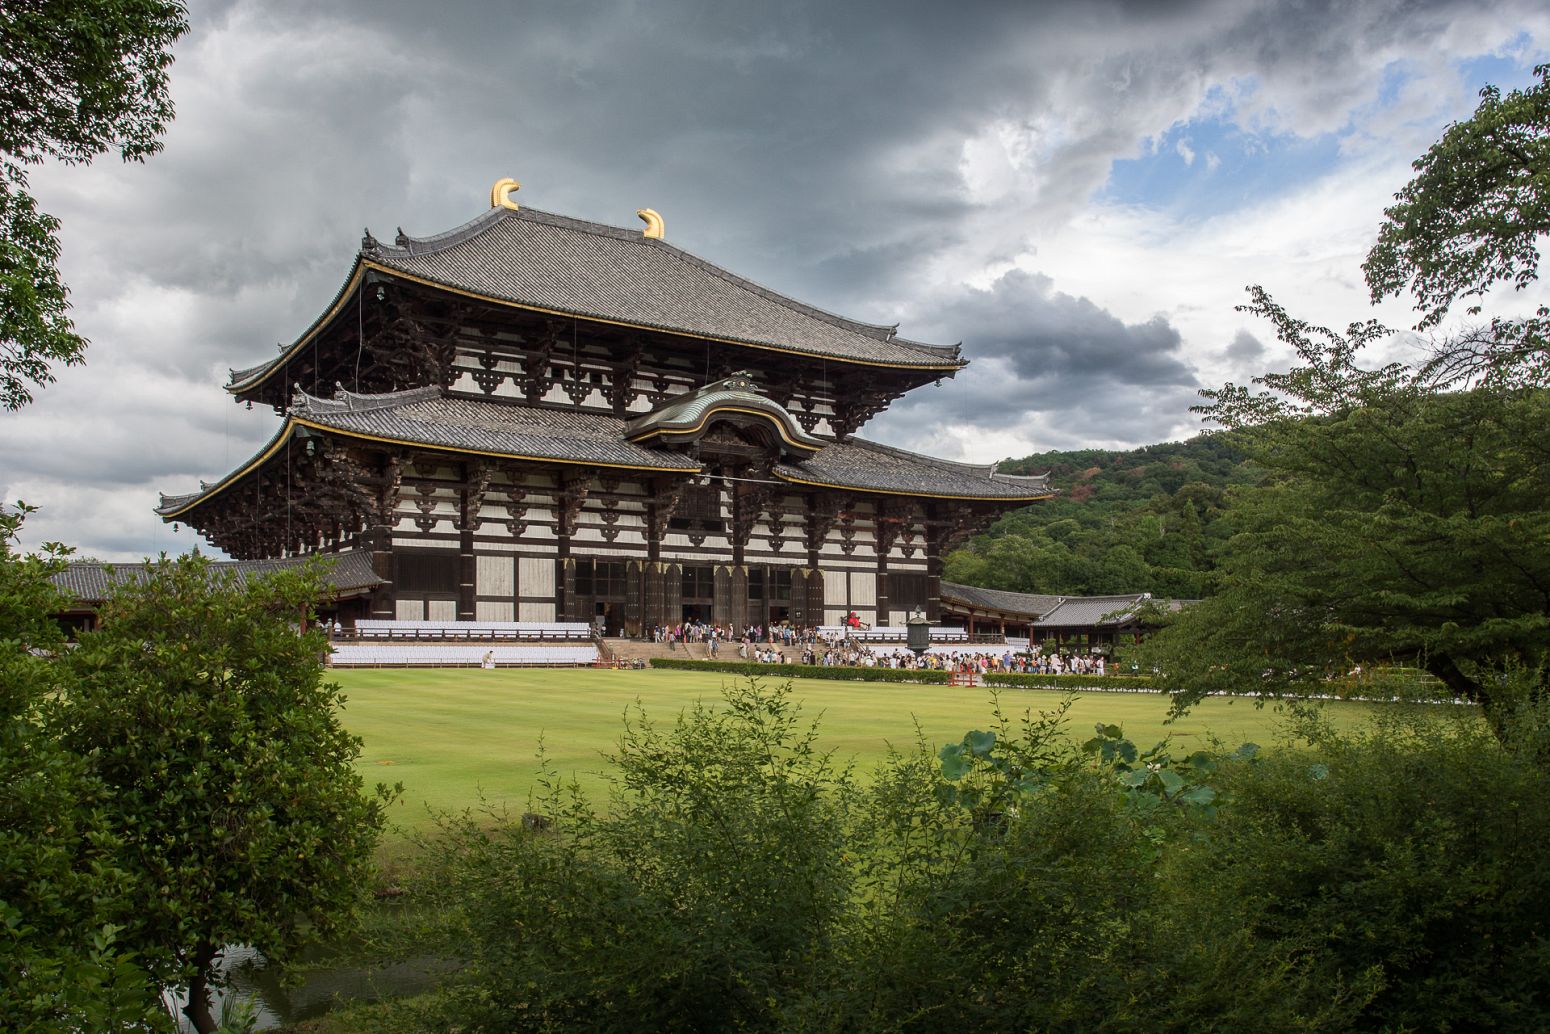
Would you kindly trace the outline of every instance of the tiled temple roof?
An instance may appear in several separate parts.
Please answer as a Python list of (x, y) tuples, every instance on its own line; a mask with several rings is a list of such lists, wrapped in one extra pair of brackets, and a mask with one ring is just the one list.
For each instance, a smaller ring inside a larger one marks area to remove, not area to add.
[[(1134, 619), (1137, 611), (1153, 600), (1149, 593), (1081, 597), (1020, 593), (945, 582), (940, 585), (940, 595), (945, 605), (959, 604), (969, 609), (981, 609), (1021, 617), (1040, 628), (1087, 628), (1122, 625)], [(1162, 601), (1165, 608), (1175, 610), (1193, 601)]]
[[(157, 512), (169, 520), (220, 491), (269, 459), (298, 428), (373, 441), (495, 457), (590, 466), (611, 466), (669, 473), (698, 473), (702, 466), (682, 454), (634, 444), (625, 438), (629, 421), (606, 413), (576, 409), (541, 407), (448, 395), (435, 386), (377, 395), (360, 395), (340, 390), (334, 399), (319, 399), (297, 390), (282, 431), (250, 460), (216, 484), (203, 486), (199, 493), (163, 496)], [(799, 463), (780, 463), (773, 468), (776, 477), (801, 485), (938, 498), (1032, 502), (1053, 495), (1045, 477), (1016, 477), (997, 473), (993, 465), (972, 465), (937, 459), (853, 438), (843, 442), (814, 437), (822, 446), (816, 455)]]
[(367, 437), (500, 456), (673, 471), (699, 471), (699, 465), (682, 456), (630, 443), (623, 438), (624, 421), (609, 414), (577, 409), (533, 407), (444, 395), (438, 387), (430, 387), (379, 395), (360, 395), (340, 390), (332, 400), (318, 399), (298, 391), (290, 413), (306, 425), (332, 429)]
[[(367, 235), (357, 263), (481, 298), (542, 311), (845, 362), (952, 372), (965, 365), (958, 345), (938, 346), (897, 337), (896, 328), (848, 319), (792, 299), (641, 232), (543, 212), (525, 206), (516, 211), (495, 207), (457, 229), (421, 239), (400, 235), (395, 246), (384, 244)], [(306, 343), (326, 317), (270, 361), (231, 373), (230, 390), (249, 388)], [(350, 292), (353, 275), (328, 313)]]
[(1085, 597), (1068, 597), (1052, 611), (1042, 615), (1036, 623), (1039, 628), (1069, 628), (1124, 624), (1134, 617), (1134, 612), (1151, 599), (1150, 594), (1139, 594)]
[[(131, 580), (138, 581), (148, 577), (148, 566), (143, 563), (106, 564), (94, 561), (72, 562), (52, 579), (55, 586), (72, 597), (77, 603), (98, 604), (105, 600), (111, 585)], [(349, 595), (371, 589), (383, 582), (373, 571), (371, 553), (365, 550), (349, 550), (334, 554), (321, 554), (321, 559), (329, 566), (325, 579), (338, 595)], [(279, 559), (212, 562), (214, 572), (231, 575), (240, 587), (252, 579), (285, 570), (291, 570), (319, 558), (310, 556)]]
[(774, 469), (775, 476), (801, 484), (942, 498), (1035, 501), (1053, 496), (1047, 475), (1017, 476), (998, 473), (995, 464), (968, 464), (934, 458), (853, 437), (845, 441), (828, 442), (818, 454), (798, 464), (778, 464)]
[(943, 581), (940, 586), (940, 596), (944, 602), (960, 603), (971, 609), (980, 609), (1031, 618), (1050, 612), (1066, 598), (1056, 595), (1031, 594), (991, 589)]

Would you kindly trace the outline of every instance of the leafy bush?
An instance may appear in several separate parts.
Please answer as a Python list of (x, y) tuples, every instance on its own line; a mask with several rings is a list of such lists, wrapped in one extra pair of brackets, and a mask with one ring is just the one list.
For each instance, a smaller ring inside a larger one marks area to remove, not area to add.
[[(1288, 977), (1288, 1006), (1313, 1019), (1340, 1002), (1350, 1011), (1342, 1023), (1356, 1029), (1543, 1030), (1550, 1021), (1550, 874), (1542, 849), (1550, 834), (1550, 776), (1534, 754), (1505, 749), (1477, 716), (1395, 709), (1358, 734), (1338, 734), (1315, 718), (1300, 721), (1308, 749), (1276, 752), (1222, 775), (1231, 806), (1190, 849), (1170, 852), (1166, 869), (1177, 900), (1173, 915), (1192, 925), (1190, 942), (1215, 955), (1217, 1001), (1231, 999), (1272, 972)], [(1519, 716), (1523, 735), (1543, 737), (1543, 717), (1533, 713)]]
[(1293, 726), (1300, 739), (1277, 750), (1140, 748), (1111, 725), (1079, 745), (1064, 730), (1064, 707), (1010, 721), (996, 706), (994, 724), (935, 750), (920, 738), (861, 783), (822, 754), (784, 689), (751, 682), (728, 689), (724, 707), (697, 706), (663, 729), (632, 713), (617, 751), (611, 794), (601, 810), (551, 775), (529, 816), (467, 815), (444, 820), (416, 894), (447, 923), (431, 933), (463, 969), (439, 994), (391, 1013), (402, 1029), (489, 1031), (575, 1029), (932, 1031), (965, 1027), (989, 1030), (1166, 1031), (1241, 1025), (1266, 1030), (1545, 1029), (1550, 1020), (1550, 868), (1539, 848), (1550, 833), (1550, 777), (1537, 761), (1550, 737), (1544, 714), (1527, 704), (1516, 720), (1517, 739), (1498, 740), (1469, 709), (1391, 708), (1364, 733), (1338, 736), (1305, 710)]
[(468, 963), (458, 978), (469, 993), (449, 999), (449, 1021), (466, 1030), (709, 1030), (768, 1027), (794, 990), (814, 985), (834, 966), (834, 932), (851, 893), (844, 835), (857, 794), (848, 772), (833, 767), (787, 695), (746, 684), (727, 691), (725, 711), (699, 705), (662, 731), (637, 712), (621, 738), (607, 811), (597, 815), (576, 788), (547, 777), (540, 819), (467, 814), (444, 820), (422, 891), (454, 918), (447, 947)]

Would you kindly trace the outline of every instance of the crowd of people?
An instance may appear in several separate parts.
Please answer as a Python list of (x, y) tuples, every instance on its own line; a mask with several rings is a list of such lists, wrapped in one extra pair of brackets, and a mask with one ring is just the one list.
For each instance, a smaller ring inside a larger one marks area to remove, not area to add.
[(716, 659), (735, 642), (737, 659), (769, 664), (797, 662), (781, 648), (799, 650), (800, 664), (819, 666), (846, 666), (963, 672), (981, 675), (999, 673), (1105, 675), (1108, 666), (1104, 655), (1068, 654), (1033, 644), (1027, 652), (1015, 652), (1007, 646), (999, 651), (937, 648), (918, 657), (910, 650), (895, 645), (867, 645), (851, 635), (859, 626), (850, 622), (836, 630), (788, 624), (747, 626), (739, 633), (731, 627), (692, 620), (673, 626), (657, 626), (650, 631), (653, 641), (674, 647), (686, 643), (706, 644), (708, 657)]

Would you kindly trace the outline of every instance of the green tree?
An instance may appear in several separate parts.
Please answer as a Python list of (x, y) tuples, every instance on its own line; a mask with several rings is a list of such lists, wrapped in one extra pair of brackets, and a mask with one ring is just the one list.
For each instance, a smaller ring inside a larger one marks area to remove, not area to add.
[(1531, 388), (1477, 387), (1466, 391), (1436, 392), (1398, 365), (1369, 370), (1359, 365), (1361, 349), (1388, 332), (1373, 322), (1337, 331), (1300, 322), (1256, 288), (1248, 310), (1271, 321), (1280, 339), (1297, 350), (1303, 365), (1258, 379), (1263, 391), (1232, 385), (1204, 393), (1212, 402), (1201, 411), (1239, 435), (1272, 479), (1261, 488), (1240, 492), (1237, 519), (1241, 526), (1224, 563), (1222, 592), (1180, 616), (1148, 649), (1182, 706), (1213, 690), (1322, 691), (1324, 680), (1361, 664), (1400, 663), (1425, 668), (1457, 696), (1482, 703), (1495, 718), (1513, 709), (1525, 681), (1510, 672), (1537, 672), (1538, 693), (1550, 668), (1550, 611), (1544, 606), (1550, 579), (1550, 514), (1543, 505), (1550, 478), (1550, 393)]
[[(1396, 203), (1386, 210), (1377, 241), (1363, 267), (1374, 302), (1409, 292), (1421, 317), (1418, 330), (1439, 326), (1459, 299), (1484, 297), (1497, 284), (1510, 283), (1522, 291), (1537, 281), (1540, 243), (1550, 230), (1550, 64), (1535, 68), (1537, 84), (1503, 95), (1498, 87), (1488, 85), (1472, 118), (1449, 126), (1440, 139), (1414, 164), (1416, 175), (1396, 196)], [(1546, 341), (1550, 310), (1541, 305), (1528, 320), (1492, 319), (1488, 325), (1452, 337), (1440, 347), (1432, 371), (1448, 379), (1481, 375), (1543, 384), (1550, 370)], [(1481, 313), (1478, 303), (1468, 309), (1470, 316)]]
[[(1355, 665), (1394, 662), (1425, 668), (1455, 694), (1482, 704), (1500, 732), (1523, 696), (1540, 697), (1550, 688), (1550, 515), (1543, 507), (1550, 476), (1550, 396), (1546, 391), (1545, 306), (1527, 320), (1498, 319), (1442, 341), (1424, 366), (1363, 366), (1364, 350), (1391, 332), (1370, 320), (1340, 332), (1296, 319), (1256, 287), (1248, 311), (1268, 319), (1301, 362), (1289, 371), (1203, 393), (1210, 403), (1198, 410), (1235, 434), (1270, 476), (1266, 487), (1239, 494), (1240, 535), (1232, 540), (1220, 595), (1186, 614), (1154, 642), (1151, 652), (1184, 706), (1210, 689), (1306, 690)], [(1424, 328), (1437, 326), (1460, 298), (1480, 297), (1502, 281), (1525, 289), (1538, 278), (1539, 243), (1550, 228), (1550, 66), (1538, 67), (1539, 84), (1507, 95), (1488, 87), (1473, 118), (1453, 125), (1415, 165), (1418, 174), (1395, 198), (1364, 268), (1374, 299), (1410, 291)]]
[(856, 795), (848, 773), (815, 746), (816, 728), (802, 720), (788, 687), (769, 692), (750, 682), (725, 689), (725, 709), (699, 703), (662, 730), (638, 712), (630, 716), (616, 756), (606, 813), (597, 815), (578, 790), (550, 774), (539, 821), (470, 814), (445, 820), (423, 883), (437, 919), (450, 922), (446, 951), (465, 962), (454, 981), (462, 992), (445, 1000), (449, 1011), (432, 1029), (503, 1031), (770, 1030), (779, 1011), (834, 969), (833, 929), (848, 900), (849, 865), (843, 850), (848, 811)]
[(159, 1013), (147, 975), (115, 944), (117, 932), (112, 923), (127, 898), (129, 880), (116, 861), (120, 844), (107, 822), (108, 791), (78, 756), (62, 749), (42, 727), (42, 713), (64, 688), (64, 670), (54, 659), (64, 643), (58, 627), (48, 616), (60, 603), (50, 579), (63, 565), (64, 549), (52, 544), (36, 555), (16, 554), (12, 548), (26, 510), (0, 511), (0, 1012), (7, 1030), (21, 1032), (71, 1030), (111, 1031), (141, 1029)]
[(173, 42), (187, 30), (186, 11), (180, 0), (9, 0), (0, 7), (0, 407), (15, 410), (32, 400), (30, 386), (53, 382), (52, 366), (80, 364), (86, 343), (68, 318), (68, 291), (59, 274), (58, 219), (39, 210), (29, 191), (28, 168), (49, 159), (79, 165), (113, 149), (126, 161), (141, 161), (161, 148), (160, 138), (173, 115), (167, 76)]
[(102, 630), (84, 635), (69, 659), (75, 681), (57, 720), (62, 744), (89, 761), (90, 771), (113, 792), (111, 822), (135, 890), (123, 923), (122, 942), (134, 948), (157, 980), (190, 991), (186, 1013), (200, 1032), (215, 1030), (208, 994), (219, 955), (226, 944), (249, 943), (282, 968), (307, 944), (336, 935), (353, 921), (392, 791), (380, 786), (368, 796), (354, 767), (361, 744), (339, 724), (340, 690), (323, 679), (324, 635), (297, 628), (321, 590), (315, 574), (285, 574), (239, 584), (196, 555), (149, 565), (144, 579), (123, 579), (102, 611)]

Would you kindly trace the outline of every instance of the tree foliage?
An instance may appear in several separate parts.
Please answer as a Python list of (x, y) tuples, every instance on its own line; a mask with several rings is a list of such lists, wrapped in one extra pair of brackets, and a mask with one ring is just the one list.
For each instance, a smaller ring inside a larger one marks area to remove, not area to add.
[(68, 317), (68, 291), (59, 274), (58, 219), (39, 210), (28, 189), (27, 168), (49, 159), (79, 165), (113, 149), (126, 161), (141, 161), (160, 150), (160, 138), (173, 115), (166, 73), (172, 61), (171, 46), (187, 29), (186, 12), (181, 0), (10, 0), (0, 7), (0, 406), (14, 410), (31, 401), (31, 386), (51, 383), (53, 366), (80, 364), (86, 343)]
[[(1268, 476), (1263, 488), (1241, 492), (1235, 510), (1241, 533), (1229, 543), (1218, 595), (1181, 618), (1150, 646), (1181, 706), (1212, 690), (1318, 691), (1329, 677), (1362, 665), (1394, 663), (1424, 668), (1452, 694), (1483, 704), (1494, 721), (1550, 688), (1550, 515), (1543, 506), (1550, 482), (1550, 399), (1542, 331), (1546, 309), (1530, 320), (1497, 320), (1438, 343), (1430, 363), (1365, 366), (1367, 352), (1391, 332), (1370, 319), (1339, 331), (1297, 320), (1257, 287), (1246, 310), (1268, 320), (1299, 359), (1293, 369), (1207, 392), (1202, 414), (1231, 432)], [(1473, 119), (1453, 125), (1416, 165), (1417, 175), (1396, 197), (1365, 267), (1374, 298), (1411, 291), (1425, 327), (1438, 325), (1457, 299), (1482, 296), (1499, 281), (1526, 288), (1537, 279), (1540, 241), (1550, 225), (1550, 66), (1543, 66), (1538, 86), (1506, 95), (1488, 88)]]
[(1261, 488), (1240, 493), (1236, 510), (1240, 529), (1224, 559), (1222, 589), (1157, 638), (1149, 651), (1182, 705), (1214, 690), (1323, 691), (1327, 680), (1360, 665), (1396, 663), (1421, 667), (1442, 681), (1449, 693), (1493, 706), (1522, 683), (1503, 679), (1509, 670), (1550, 670), (1550, 614), (1543, 603), (1550, 578), (1550, 516), (1543, 504), (1550, 477), (1550, 396), (1538, 389), (1479, 386), (1465, 391), (1436, 392), (1401, 367), (1363, 368), (1360, 351), (1387, 332), (1370, 322), (1339, 331), (1298, 321), (1257, 288), (1249, 311), (1268, 319), (1302, 362), (1290, 371), (1260, 378), (1261, 390), (1232, 385), (1204, 393), (1211, 402), (1201, 411), (1235, 433), (1272, 480)]
[[(1509, 283), (1522, 292), (1539, 279), (1539, 249), (1550, 228), (1550, 64), (1536, 67), (1537, 84), (1503, 95), (1499, 87), (1487, 86), (1472, 118), (1453, 124), (1414, 166), (1417, 175), (1396, 195), (1363, 268), (1374, 301), (1409, 293), (1421, 317), (1417, 330), (1438, 327), (1458, 300), (1482, 298), (1497, 285)], [(1550, 308), (1540, 304), (1532, 316), (1522, 319), (1498, 317), (1442, 340), (1426, 373), (1445, 383), (1466, 380), (1539, 384), (1550, 383), (1550, 352), (1547, 348)], [(1471, 304), (1467, 314), (1478, 317), (1482, 306)]]
[[(1267, 1030), (1542, 1029), (1550, 1017), (1543, 976), (1550, 961), (1550, 872), (1539, 846), (1550, 833), (1550, 777), (1460, 709), (1397, 709), (1368, 730), (1342, 736), (1308, 713), (1295, 725), (1295, 749), (1138, 747), (1111, 725), (1080, 746), (1065, 727), (1063, 709), (1009, 719), (994, 703), (992, 723), (936, 750), (922, 740), (892, 755), (869, 779), (854, 779), (813, 748), (813, 725), (799, 720), (786, 688), (732, 687), (721, 707), (697, 706), (663, 729), (634, 714), (620, 744), (615, 789), (601, 811), (555, 782), (527, 817), (470, 814), (446, 821), (412, 892), (436, 937), (415, 930), (405, 949), (418, 956), (432, 943), (458, 964), (438, 994), (371, 1013), (371, 1028), (396, 1031), (727, 1029), (758, 1031), (1181, 1031), (1241, 1026)], [(1514, 735), (1543, 741), (1549, 729), (1543, 708), (1514, 718)]]
[(84, 635), (68, 661), (73, 682), (55, 720), (61, 744), (89, 762), (89, 770), (113, 795), (108, 822), (133, 890), (120, 932), (157, 981), (190, 989), (188, 1013), (200, 1032), (215, 1029), (206, 994), (219, 954), (227, 944), (251, 944), (276, 966), (287, 966), (304, 946), (348, 928), (363, 890), (391, 791), (381, 786), (367, 796), (354, 766), (361, 744), (340, 725), (340, 690), (323, 679), (324, 635), (297, 629), (320, 592), (316, 575), (283, 574), (239, 584), (196, 555), (149, 565), (145, 578), (123, 580), (101, 612), (102, 629)]
[(1386, 209), (1377, 242), (1363, 266), (1374, 301), (1409, 293), (1422, 316), (1421, 329), (1438, 325), (1458, 299), (1484, 296), (1496, 283), (1509, 282), (1521, 291), (1538, 278), (1540, 240), (1550, 225), (1550, 64), (1535, 68), (1538, 84), (1503, 95), (1498, 86), (1486, 86), (1472, 118), (1449, 126), (1440, 139), (1413, 164), (1417, 175), (1396, 195), (1396, 203)]
[(49, 614), (59, 602), (49, 578), (63, 565), (64, 549), (52, 544), (35, 556), (12, 551), (26, 508), (0, 512), (0, 1012), (7, 1030), (22, 1032), (72, 1030), (112, 1031), (140, 1029), (156, 1015), (155, 1001), (147, 1001), (148, 978), (130, 954), (120, 949), (115, 924), (129, 896), (129, 878), (116, 861), (121, 844), (109, 823), (110, 794), (81, 758), (65, 750), (44, 729), (41, 716), (64, 688), (64, 673), (54, 659), (64, 642)]

